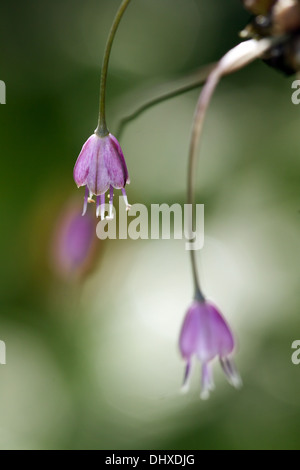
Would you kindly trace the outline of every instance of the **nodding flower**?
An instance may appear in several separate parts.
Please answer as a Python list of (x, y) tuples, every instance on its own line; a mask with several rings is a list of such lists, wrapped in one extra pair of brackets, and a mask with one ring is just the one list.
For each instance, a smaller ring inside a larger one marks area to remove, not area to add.
[(242, 382), (231, 357), (234, 350), (235, 344), (233, 335), (227, 323), (219, 311), (211, 304), (205, 301), (201, 301), (195, 300), (187, 312), (181, 331), (179, 343), (181, 353), (186, 362), (186, 368), (183, 387), (183, 390), (187, 390), (191, 371), (191, 361), (193, 356), (197, 357), (202, 366), (201, 398), (205, 400), (209, 398), (210, 391), (214, 390), (214, 385), (210, 362), (215, 358), (219, 358), (221, 365), (230, 384), (236, 388), (241, 388)]
[[(83, 215), (86, 213), (88, 202), (96, 202), (96, 215), (102, 219), (104, 218), (105, 204), (105, 194), (109, 189), (109, 199), (110, 209), (108, 218), (113, 218), (113, 189), (122, 189), (123, 197), (128, 211), (130, 208), (124, 186), (130, 182), (127, 168), (124, 156), (120, 145), (118, 141), (113, 135), (109, 133), (105, 136), (101, 137), (95, 133), (84, 144), (76, 162), (74, 169), (74, 180), (78, 187), (82, 186), (86, 186), (84, 202)], [(96, 195), (96, 201), (92, 198)]]

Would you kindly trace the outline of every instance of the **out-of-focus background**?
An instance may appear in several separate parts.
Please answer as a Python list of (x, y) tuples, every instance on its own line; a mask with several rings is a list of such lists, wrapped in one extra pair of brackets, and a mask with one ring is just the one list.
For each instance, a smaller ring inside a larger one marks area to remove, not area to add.
[[(72, 178), (73, 166), (84, 142), (96, 127), (101, 63), (107, 35), (119, 0), (33, 0), (0, 3), (0, 77), (7, 85), (7, 104), (0, 107), (1, 177), (1, 228), (0, 338), (7, 346), (7, 365), (0, 365), (0, 449), (289, 449), (300, 448), (300, 367), (291, 362), (293, 340), (300, 339), (299, 304), (300, 246), (299, 242), (300, 108), (291, 103), (292, 80), (258, 62), (224, 80), (216, 91), (206, 124), (197, 181), (197, 202), (205, 204), (205, 248), (198, 254), (205, 293), (221, 308), (238, 338), (237, 364), (245, 383), (240, 393), (229, 387), (216, 363), (214, 368), (217, 387), (208, 403), (199, 400), (200, 367), (196, 366), (189, 395), (179, 395), (184, 366), (177, 345), (182, 320), (193, 296), (188, 254), (182, 241), (99, 241), (95, 236), (94, 206), (89, 208), (86, 225), (76, 216), (82, 209), (84, 189), (77, 190)], [(181, 77), (218, 58), (239, 41), (238, 33), (250, 19), (238, 0), (135, 0), (127, 10), (113, 47), (108, 80), (107, 119), (113, 133), (122, 117), (148, 96), (151, 87)], [(153, 108), (125, 128), (121, 141), (131, 178), (128, 194), (131, 203), (185, 203), (187, 156), (191, 122), (198, 94), (197, 90)], [(88, 249), (82, 252), (81, 237), (86, 241)], [(80, 240), (71, 237), (75, 226)]]

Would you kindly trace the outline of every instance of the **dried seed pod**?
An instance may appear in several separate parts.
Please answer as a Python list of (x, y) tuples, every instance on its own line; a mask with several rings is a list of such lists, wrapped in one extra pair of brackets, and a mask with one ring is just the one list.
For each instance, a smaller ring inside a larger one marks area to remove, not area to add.
[(287, 75), (292, 75), (300, 70), (300, 0), (243, 0), (244, 7), (252, 12), (255, 16), (251, 22), (242, 33), (242, 37), (250, 37), (258, 39), (266, 37), (275, 37), (282, 38), (282, 42), (280, 42), (270, 50), (265, 58), (266, 63), (276, 69), (281, 71)]
[(242, 0), (243, 3), (245, 8), (249, 11), (255, 15), (267, 15), (271, 10), (273, 6), (276, 2), (278, 0)]
[(278, 0), (274, 6), (272, 12), (273, 29), (274, 34), (279, 35), (293, 32), (297, 31), (300, 27), (300, 2), (296, 0)]

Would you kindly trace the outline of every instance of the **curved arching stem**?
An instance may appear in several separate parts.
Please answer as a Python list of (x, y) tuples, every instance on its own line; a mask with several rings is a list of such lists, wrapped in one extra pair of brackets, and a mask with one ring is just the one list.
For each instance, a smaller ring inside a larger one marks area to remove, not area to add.
[[(166, 101), (203, 86), (212, 70), (215, 68), (216, 64), (209, 64), (209, 65), (202, 67), (190, 76), (171, 81), (159, 86), (159, 90), (155, 92), (156, 88), (151, 93), (155, 96), (141, 103), (132, 111), (123, 117), (119, 122), (116, 132), (116, 134), (120, 140), (127, 125), (139, 117), (145, 112), (153, 107)], [(162, 87), (169, 90), (165, 92), (160, 91)]]
[[(198, 100), (193, 120), (189, 151), (188, 168), (187, 195), (187, 203), (194, 206), (195, 202), (196, 183), (196, 179), (198, 156), (198, 147), (202, 134), (204, 122), (207, 110), (214, 92), (222, 76), (232, 73), (242, 68), (254, 60), (262, 56), (275, 43), (269, 39), (251, 40), (241, 43), (226, 54), (218, 63), (209, 76)], [(191, 249), (190, 253), (195, 292), (195, 300), (204, 301), (204, 296), (201, 290), (199, 275), (197, 267), (196, 251)], [(190, 231), (189, 238), (192, 239), (193, 223), (193, 216), (188, 226)]]

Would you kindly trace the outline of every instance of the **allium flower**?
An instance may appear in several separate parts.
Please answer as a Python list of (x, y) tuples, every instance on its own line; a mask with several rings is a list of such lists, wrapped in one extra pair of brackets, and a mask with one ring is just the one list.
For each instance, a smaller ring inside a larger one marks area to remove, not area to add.
[(187, 364), (184, 381), (184, 389), (188, 388), (188, 382), (190, 377), (192, 356), (196, 355), (202, 365), (202, 380), (201, 399), (208, 399), (209, 393), (214, 389), (214, 385), (210, 362), (216, 357), (219, 358), (221, 365), (230, 384), (237, 388), (241, 387), (241, 380), (233, 362), (230, 356), (232, 353), (235, 345), (233, 335), (228, 325), (223, 317), (215, 307), (209, 303), (196, 300), (189, 309), (186, 315), (181, 331), (179, 344), (181, 353)]
[(88, 202), (94, 202), (93, 195), (96, 195), (96, 214), (98, 218), (101, 211), (101, 219), (104, 219), (105, 201), (105, 193), (110, 189), (109, 201), (110, 205), (109, 218), (113, 218), (113, 188), (122, 190), (127, 210), (130, 208), (125, 191), (125, 186), (129, 181), (128, 171), (120, 144), (114, 136), (110, 133), (103, 137), (93, 134), (84, 144), (76, 162), (74, 169), (74, 179), (78, 187), (82, 186), (86, 186), (86, 190), (84, 202), (83, 215), (86, 213)]
[(84, 274), (90, 267), (95, 257), (95, 251), (98, 246), (95, 231), (96, 222), (92, 214), (88, 214), (85, 218), (81, 217), (80, 209), (77, 203), (70, 200), (63, 209), (56, 223), (51, 248), (51, 266), (59, 277), (68, 280), (72, 280), (77, 278)]

